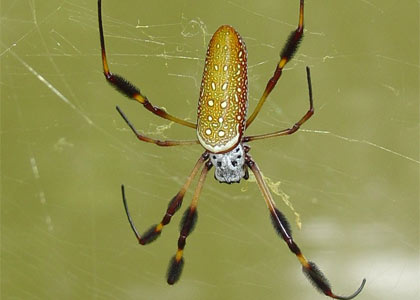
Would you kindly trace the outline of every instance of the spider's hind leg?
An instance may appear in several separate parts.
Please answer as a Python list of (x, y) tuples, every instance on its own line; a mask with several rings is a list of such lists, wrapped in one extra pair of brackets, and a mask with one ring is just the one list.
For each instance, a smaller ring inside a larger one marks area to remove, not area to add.
[(184, 120), (174, 116), (168, 113), (163, 109), (152, 104), (145, 95), (143, 95), (137, 87), (133, 84), (121, 76), (117, 74), (112, 73), (109, 68), (106, 54), (104, 32), (103, 33), (102, 15), (101, 0), (98, 0), (98, 16), (99, 30), (101, 49), (102, 62), (103, 66), (103, 72), (107, 82), (111, 84), (117, 91), (131, 99), (135, 100), (144, 106), (148, 110), (154, 114), (160, 117), (191, 128), (196, 128), (196, 124)]

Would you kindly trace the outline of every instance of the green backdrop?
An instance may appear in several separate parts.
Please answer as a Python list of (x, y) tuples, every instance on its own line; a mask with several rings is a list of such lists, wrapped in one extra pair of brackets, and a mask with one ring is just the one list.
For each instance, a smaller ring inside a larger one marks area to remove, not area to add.
[[(312, 288), (301, 272), (299, 263), (273, 229), (262, 196), (253, 181), (224, 186), (209, 176), (199, 203), (199, 220), (185, 250), (186, 265), (180, 283), (168, 287), (165, 277), (168, 260), (175, 254), (180, 215), (175, 216), (158, 241), (145, 247), (138, 245), (124, 215), (119, 184), (125, 184), (133, 218), (140, 231), (161, 220), (168, 202), (182, 185), (202, 150), (201, 146), (162, 148), (137, 141), (115, 110), (116, 104), (121, 107), (139, 130), (156, 138), (186, 139), (195, 137), (194, 131), (158, 118), (112, 89), (102, 75), (98, 31), (96, 1), (77, 0), (63, 1), (1, 1), (1, 81), (1, 299), (327, 299)], [(274, 196), (278, 206), (289, 219), (297, 242), (306, 256), (320, 265), (338, 294), (351, 294), (363, 277), (367, 278), (366, 288), (357, 299), (416, 299), (419, 292), (419, 1), (376, 0), (362, 1), (307, 1), (305, 9), (305, 37), (299, 50), (247, 134), (257, 134), (287, 128), (302, 116), (308, 107), (305, 66), (311, 66), (316, 115), (292, 136), (253, 142), (251, 153), (264, 173), (289, 200), (301, 218), (302, 230), (298, 229), (293, 213), (280, 196)], [(231, 24), (242, 34), (248, 48), (250, 109), (254, 108), (278, 60), (279, 53), (290, 31), (296, 27), (299, 1), (190, 1), (104, 1), (103, 8), (105, 33), (111, 70), (125, 76), (138, 85), (153, 103), (182, 118), (194, 121), (206, 48), (212, 33), (222, 24)], [(185, 198), (185, 208), (193, 195), (191, 190)]]

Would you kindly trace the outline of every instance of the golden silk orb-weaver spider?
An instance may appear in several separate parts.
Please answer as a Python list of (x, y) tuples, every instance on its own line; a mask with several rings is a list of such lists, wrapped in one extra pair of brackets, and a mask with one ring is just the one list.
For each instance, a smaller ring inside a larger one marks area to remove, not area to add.
[(121, 188), (124, 207), (130, 225), (140, 245), (148, 244), (160, 236), (163, 227), (169, 223), (173, 215), (179, 210), (186, 192), (201, 168), (201, 173), (190, 205), (186, 210), (181, 221), (181, 227), (177, 251), (170, 261), (167, 276), (167, 283), (174, 284), (180, 277), (184, 263), (183, 253), (187, 238), (194, 228), (197, 218), (197, 203), (208, 172), (214, 165), (216, 178), (219, 182), (230, 184), (248, 178), (248, 168), (252, 171), (268, 208), (274, 228), (301, 263), (303, 272), (318, 290), (335, 299), (353, 299), (363, 290), (365, 278), (356, 292), (349, 296), (338, 296), (332, 292), (329, 282), (314, 262), (307, 260), (293, 239), (289, 223), (283, 213), (278, 210), (258, 166), (249, 154), (250, 148), (246, 143), (256, 140), (293, 134), (314, 114), (310, 70), (307, 66), (306, 70), (309, 96), (309, 109), (301, 119), (290, 128), (266, 134), (250, 136), (244, 136), (245, 131), (255, 119), (267, 98), (281, 76), (284, 67), (292, 58), (298, 47), (303, 35), (304, 0), (300, 0), (299, 19), (297, 29), (292, 31), (280, 55), (280, 59), (253, 113), (246, 119), (248, 103), (247, 54), (245, 45), (240, 35), (231, 26), (225, 25), (220, 27), (211, 38), (207, 51), (198, 104), (197, 123), (192, 123), (178, 118), (151, 104), (138, 88), (119, 75), (110, 72), (106, 56), (101, 11), (101, 0), (98, 0), (98, 14), (103, 70), (106, 79), (113, 87), (126, 96), (141, 103), (146, 109), (163, 118), (191, 128), (196, 129), (197, 139), (188, 141), (158, 140), (140, 134), (117, 105), (117, 110), (139, 140), (161, 146), (171, 146), (200, 144), (205, 150), (198, 160), (183, 186), (170, 202), (163, 218), (159, 224), (152, 225), (143, 235), (139, 234), (129, 213), (123, 184)]

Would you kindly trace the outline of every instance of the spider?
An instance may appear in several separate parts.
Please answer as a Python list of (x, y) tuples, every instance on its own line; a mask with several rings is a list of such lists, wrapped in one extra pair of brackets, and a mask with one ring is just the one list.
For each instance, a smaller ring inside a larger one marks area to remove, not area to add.
[(244, 132), (255, 119), (267, 98), (281, 76), (284, 66), (292, 59), (303, 37), (304, 0), (300, 0), (299, 16), (297, 29), (292, 31), (280, 55), (280, 59), (253, 113), (246, 119), (248, 106), (247, 51), (241, 36), (229, 25), (220, 26), (210, 39), (206, 57), (197, 110), (197, 123), (192, 123), (176, 117), (153, 105), (137, 87), (119, 75), (111, 73), (107, 62), (101, 12), (101, 0), (98, 0), (98, 16), (103, 70), (106, 80), (121, 93), (143, 105), (147, 110), (160, 117), (196, 130), (197, 140), (157, 140), (140, 134), (117, 105), (116, 109), (139, 140), (161, 146), (173, 146), (199, 144), (205, 149), (181, 189), (172, 199), (161, 222), (151, 226), (143, 235), (139, 234), (129, 213), (124, 186), (121, 186), (123, 203), (130, 226), (140, 245), (147, 245), (159, 237), (164, 226), (170, 222), (173, 215), (179, 210), (186, 192), (201, 168), (201, 173), (190, 205), (185, 211), (182, 219), (177, 251), (170, 261), (167, 276), (167, 283), (173, 285), (180, 277), (184, 263), (183, 253), (187, 238), (193, 230), (197, 220), (197, 203), (209, 169), (215, 166), (214, 178), (221, 183), (239, 183), (242, 178), (248, 179), (248, 168), (252, 171), (268, 208), (274, 228), (300, 262), (305, 275), (319, 291), (334, 299), (352, 299), (362, 291), (366, 281), (364, 278), (358, 289), (351, 296), (339, 296), (333, 293), (327, 279), (314, 262), (307, 260), (293, 239), (290, 226), (285, 216), (276, 206), (257, 164), (249, 154), (250, 148), (246, 143), (256, 140), (293, 134), (314, 114), (310, 69), (306, 66), (306, 72), (309, 97), (309, 110), (292, 127), (270, 133), (245, 137)]

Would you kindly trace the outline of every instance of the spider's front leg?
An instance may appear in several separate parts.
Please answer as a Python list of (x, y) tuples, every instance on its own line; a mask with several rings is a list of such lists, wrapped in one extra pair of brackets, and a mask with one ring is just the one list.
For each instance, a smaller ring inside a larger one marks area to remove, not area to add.
[(140, 245), (145, 245), (153, 241), (160, 236), (163, 227), (169, 223), (173, 215), (177, 212), (181, 205), (185, 194), (198, 171), (202, 166), (204, 162), (208, 160), (209, 156), (207, 151), (200, 156), (187, 180), (181, 189), (172, 199), (169, 203), (167, 210), (164, 216), (159, 224), (155, 224), (151, 226), (148, 230), (141, 235), (138, 232), (130, 215), (125, 194), (125, 190), (123, 185), (121, 186), (122, 192), (123, 202), (125, 210), (130, 225)]
[(246, 157), (246, 163), (254, 174), (259, 187), (270, 212), (272, 222), (274, 227), (281, 238), (285, 241), (289, 248), (297, 257), (302, 266), (302, 269), (304, 273), (317, 289), (326, 295), (334, 299), (349, 300), (357, 296), (362, 290), (367, 279), (363, 279), (363, 280), (359, 288), (351, 296), (338, 296), (332, 292), (330, 284), (325, 276), (314, 262), (307, 260), (296, 243), (293, 240), (289, 223), (283, 213), (276, 208), (271, 194), (263, 178), (260, 170), (258, 166), (248, 154)]
[(178, 248), (176, 253), (171, 260), (169, 266), (167, 276), (167, 280), (168, 284), (173, 284), (179, 280), (184, 264), (183, 253), (187, 238), (194, 228), (197, 220), (197, 206), (199, 197), (206, 178), (208, 171), (212, 168), (212, 164), (209, 160), (207, 162), (202, 170), (195, 192), (191, 203), (189, 207), (185, 212), (183, 217), (181, 221), (181, 226), (180, 235), (178, 241)]

